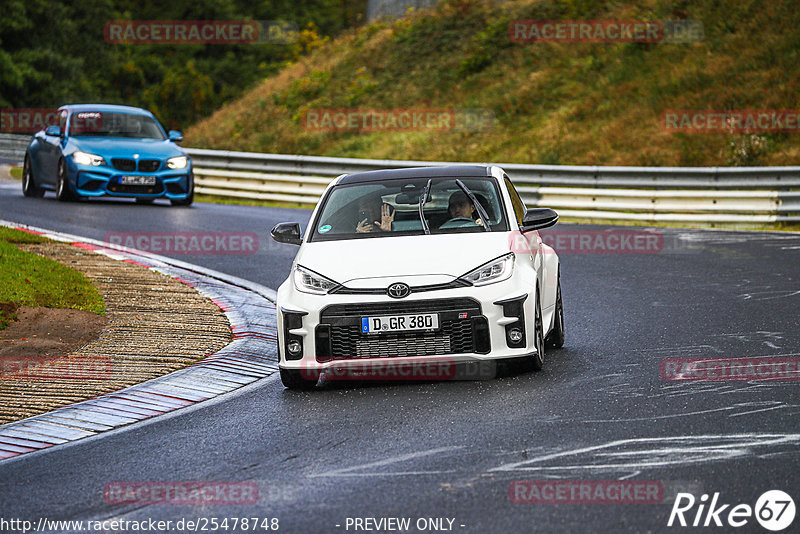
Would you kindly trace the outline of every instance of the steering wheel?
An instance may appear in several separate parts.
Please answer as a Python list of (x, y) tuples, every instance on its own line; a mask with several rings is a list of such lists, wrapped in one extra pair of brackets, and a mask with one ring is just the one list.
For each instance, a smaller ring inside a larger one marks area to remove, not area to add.
[(478, 226), (476, 222), (472, 218), (468, 217), (457, 217), (448, 220), (439, 227), (441, 229), (453, 228), (466, 227), (473, 225)]

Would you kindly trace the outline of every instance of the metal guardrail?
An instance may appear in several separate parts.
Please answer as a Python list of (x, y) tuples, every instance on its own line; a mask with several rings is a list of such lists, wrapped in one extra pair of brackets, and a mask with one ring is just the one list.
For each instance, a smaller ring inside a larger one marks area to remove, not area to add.
[[(500, 164), (508, 172), (527, 205), (553, 207), (564, 217), (587, 219), (645, 222), (701, 223), (718, 225), (765, 224), (784, 222), (800, 222), (800, 167), (619, 167)], [(195, 166), (196, 192), (203, 194), (244, 199), (274, 201), (313, 206), (331, 180), (339, 174), (372, 170), (454, 164), (450, 162), (384, 160), (253, 153), (187, 148)], [(0, 158), (22, 160), (29, 136), (0, 134)]]
[(12, 162), (21, 164), (24, 158), (25, 150), (30, 140), (31, 136), (25, 135), (9, 134), (0, 133), (0, 159), (8, 160)]
[[(499, 164), (508, 172), (527, 205), (553, 207), (564, 217), (588, 219), (646, 222), (683, 222), (717, 224), (765, 224), (800, 221), (800, 167), (614, 167)], [(289, 202), (305, 205), (314, 205), (331, 179), (343, 173), (383, 169), (453, 164), (448, 162), (403, 161), (250, 153), (187, 148), (194, 161), (198, 193), (241, 198)]]

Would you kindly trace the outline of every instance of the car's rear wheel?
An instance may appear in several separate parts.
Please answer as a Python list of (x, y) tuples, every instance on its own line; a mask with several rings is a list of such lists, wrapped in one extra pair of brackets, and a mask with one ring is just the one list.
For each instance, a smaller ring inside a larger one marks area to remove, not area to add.
[(72, 191), (68, 181), (68, 172), (65, 160), (61, 159), (59, 162), (58, 169), (56, 195), (58, 200), (64, 202), (76, 200), (76, 196)]
[(193, 177), (189, 179), (189, 195), (185, 199), (179, 200), (171, 200), (171, 204), (174, 206), (189, 206), (193, 203), (194, 191), (194, 184)]
[(546, 342), (546, 346), (550, 348), (559, 348), (563, 347), (565, 340), (565, 333), (562, 298), (561, 294), (560, 277), (559, 275), (557, 287), (556, 305), (554, 323), (553, 329), (547, 337)]
[(299, 370), (285, 369), (280, 369), (280, 377), (283, 384), (287, 389), (294, 390), (301, 390), (305, 391), (313, 389), (319, 379), (311, 379), (305, 377), (310, 373)]
[(30, 157), (27, 153), (24, 159), (22, 181), (22, 186), (24, 197), (32, 197), (39, 198), (43, 197), (45, 193), (44, 189), (36, 186), (31, 163)]
[(155, 199), (151, 198), (135, 198), (135, 202), (138, 204), (143, 204), (148, 205), (153, 203)]

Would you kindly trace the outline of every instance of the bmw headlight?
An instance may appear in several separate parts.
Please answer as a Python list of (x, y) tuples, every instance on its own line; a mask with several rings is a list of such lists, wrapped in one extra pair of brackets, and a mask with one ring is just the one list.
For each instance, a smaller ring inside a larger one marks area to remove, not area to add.
[(293, 276), (295, 287), (300, 291), (319, 295), (326, 294), (332, 289), (340, 285), (339, 284), (312, 271), (297, 265), (294, 269)]
[(94, 166), (105, 165), (105, 161), (103, 157), (96, 155), (79, 151), (77, 151), (72, 154), (73, 159), (77, 164), (90, 166)]
[(168, 159), (166, 164), (169, 169), (181, 169), (185, 168), (188, 164), (188, 158), (185, 156), (178, 156), (180, 157), (175, 157)]
[(475, 286), (479, 286), (499, 282), (508, 279), (513, 272), (515, 257), (513, 253), (509, 253), (484, 264), (470, 272), (460, 277), (460, 279), (469, 282)]

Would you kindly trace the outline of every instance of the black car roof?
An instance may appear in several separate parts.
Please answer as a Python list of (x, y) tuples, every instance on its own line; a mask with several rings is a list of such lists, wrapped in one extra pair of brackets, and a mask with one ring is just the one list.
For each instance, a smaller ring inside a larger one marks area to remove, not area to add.
[(420, 167), (369, 171), (345, 175), (339, 181), (337, 185), (342, 184), (349, 184), (397, 179), (439, 177), (486, 177), (491, 176), (491, 170), (489, 166), (475, 165), (454, 165), (450, 166), (430, 167)]

